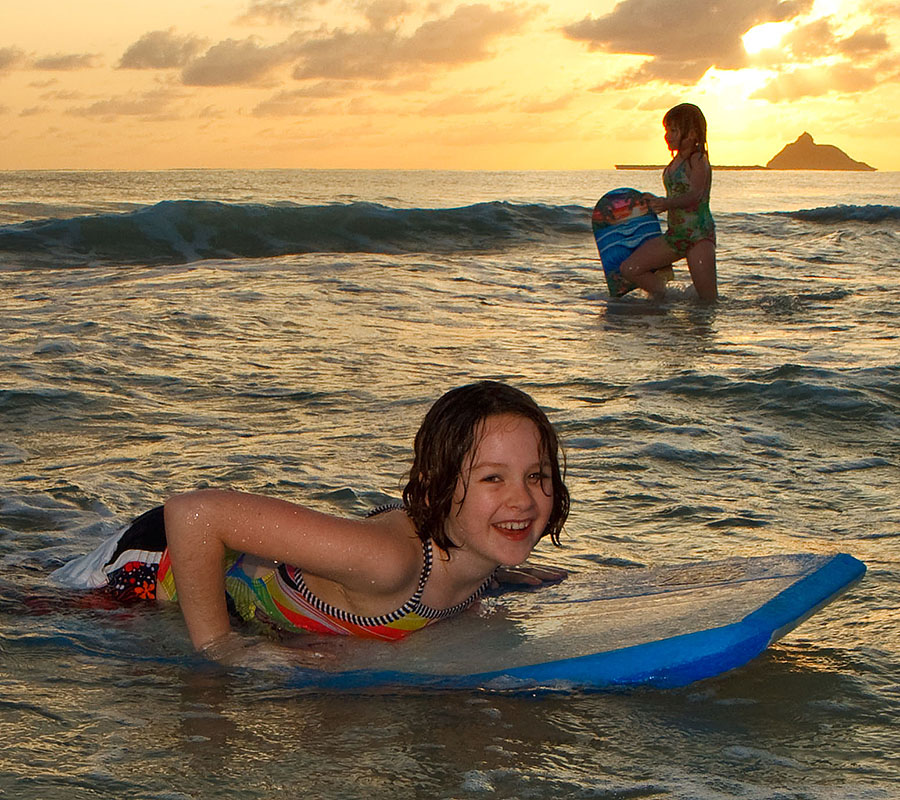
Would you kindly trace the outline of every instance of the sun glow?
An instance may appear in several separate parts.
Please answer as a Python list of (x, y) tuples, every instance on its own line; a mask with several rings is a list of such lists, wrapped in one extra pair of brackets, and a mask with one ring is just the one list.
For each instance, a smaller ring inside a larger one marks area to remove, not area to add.
[[(4, 3), (0, 66), (0, 169), (161, 169), (183, 167), (287, 168), (570, 169), (607, 168), (616, 163), (655, 163), (666, 154), (658, 125), (663, 112), (680, 101), (697, 102), (707, 116), (718, 156), (734, 163), (757, 163), (806, 130), (819, 138), (841, 130), (832, 143), (881, 169), (900, 169), (896, 132), (900, 117), (900, 82), (896, 81), (900, 20), (889, 3), (870, 0), (810, 0), (756, 4), (752, 15), (742, 3), (720, 4), (716, 19), (673, 14), (671, 37), (641, 25), (644, 6), (666, 9), (668, 0), (648, 0), (641, 4), (602, 0), (588, 11), (576, 0), (540, 4), (502, 0), (444, 0), (426, 3), (366, 0), (156, 0), (122, 16), (118, 0), (39, 0), (33, 3)], [(745, 133), (750, 120), (760, 128), (752, 138)], [(707, 48), (694, 47), (698, 35), (710, 42)]]
[(753, 55), (765, 50), (775, 49), (791, 26), (790, 23), (778, 22), (761, 24), (747, 31), (742, 38), (743, 46), (748, 54)]

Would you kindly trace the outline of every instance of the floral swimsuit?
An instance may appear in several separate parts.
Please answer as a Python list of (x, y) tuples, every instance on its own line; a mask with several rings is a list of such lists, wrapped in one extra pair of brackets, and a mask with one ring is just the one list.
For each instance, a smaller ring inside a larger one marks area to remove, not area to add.
[[(696, 209), (670, 209), (667, 213), (668, 229), (664, 236), (666, 242), (679, 258), (683, 258), (696, 243), (707, 239), (715, 243), (715, 226), (709, 205), (711, 178), (710, 172), (706, 190)], [(689, 193), (691, 189), (688, 165), (689, 159), (685, 159), (673, 169), (667, 167), (663, 174), (663, 181), (668, 199), (674, 198)]]

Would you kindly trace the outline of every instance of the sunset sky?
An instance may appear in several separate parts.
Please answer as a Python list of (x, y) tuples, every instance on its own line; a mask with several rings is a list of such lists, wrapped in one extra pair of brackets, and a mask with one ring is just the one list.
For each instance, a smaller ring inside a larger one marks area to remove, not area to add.
[(891, 0), (635, 0), (477, 2), (393, 0), (156, 0), (150, 4), (105, 0), (0, 0), (0, 169), (88, 168), (143, 169), (190, 167), (268, 168), (603, 169), (618, 163), (664, 163), (668, 156), (662, 137), (661, 115), (678, 101), (694, 101), (706, 111), (713, 164), (763, 164), (804, 131), (881, 170), (900, 170), (900, 1)]

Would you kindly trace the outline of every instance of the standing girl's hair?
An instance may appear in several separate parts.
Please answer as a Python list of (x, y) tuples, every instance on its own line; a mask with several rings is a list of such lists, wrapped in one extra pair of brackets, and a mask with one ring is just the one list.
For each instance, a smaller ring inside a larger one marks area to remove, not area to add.
[(446, 552), (457, 545), (445, 534), (445, 523), (454, 511), (454, 495), (461, 479), (465, 491), (468, 481), (464, 473), (466, 456), (477, 447), (479, 434), (487, 417), (506, 414), (523, 417), (532, 421), (539, 432), (541, 456), (548, 460), (553, 501), (551, 514), (542, 536), (549, 535), (554, 544), (559, 545), (559, 536), (569, 512), (569, 493), (564, 482), (564, 468), (560, 468), (560, 447), (557, 434), (545, 414), (528, 394), (505, 384), (492, 381), (482, 381), (454, 389), (443, 395), (428, 411), (415, 437), (413, 462), (409, 480), (403, 491), (403, 501), (419, 536), (424, 540), (431, 539)]
[(682, 103), (672, 108), (664, 115), (663, 122), (664, 126), (677, 129), (683, 136), (693, 130), (697, 137), (694, 152), (700, 152), (708, 157), (707, 136), (707, 123), (701, 109), (696, 105), (689, 103)]

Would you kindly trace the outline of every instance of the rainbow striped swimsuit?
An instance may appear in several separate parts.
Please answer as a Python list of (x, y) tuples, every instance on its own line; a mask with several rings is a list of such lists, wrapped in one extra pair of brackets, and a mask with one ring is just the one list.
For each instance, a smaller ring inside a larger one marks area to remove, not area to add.
[[(226, 559), (225, 583), (231, 610), (245, 621), (254, 621), (282, 631), (345, 635), (396, 641), (430, 624), (462, 612), (478, 599), (490, 585), (490, 578), (465, 601), (447, 609), (434, 609), (422, 603), (421, 598), (433, 566), (433, 546), (430, 539), (423, 543), (424, 563), (416, 591), (402, 606), (390, 613), (374, 617), (359, 616), (331, 606), (314, 595), (304, 582), (301, 570), (293, 566), (257, 560), (246, 554), (229, 552)], [(161, 599), (178, 600), (167, 551), (159, 564), (156, 595)]]

